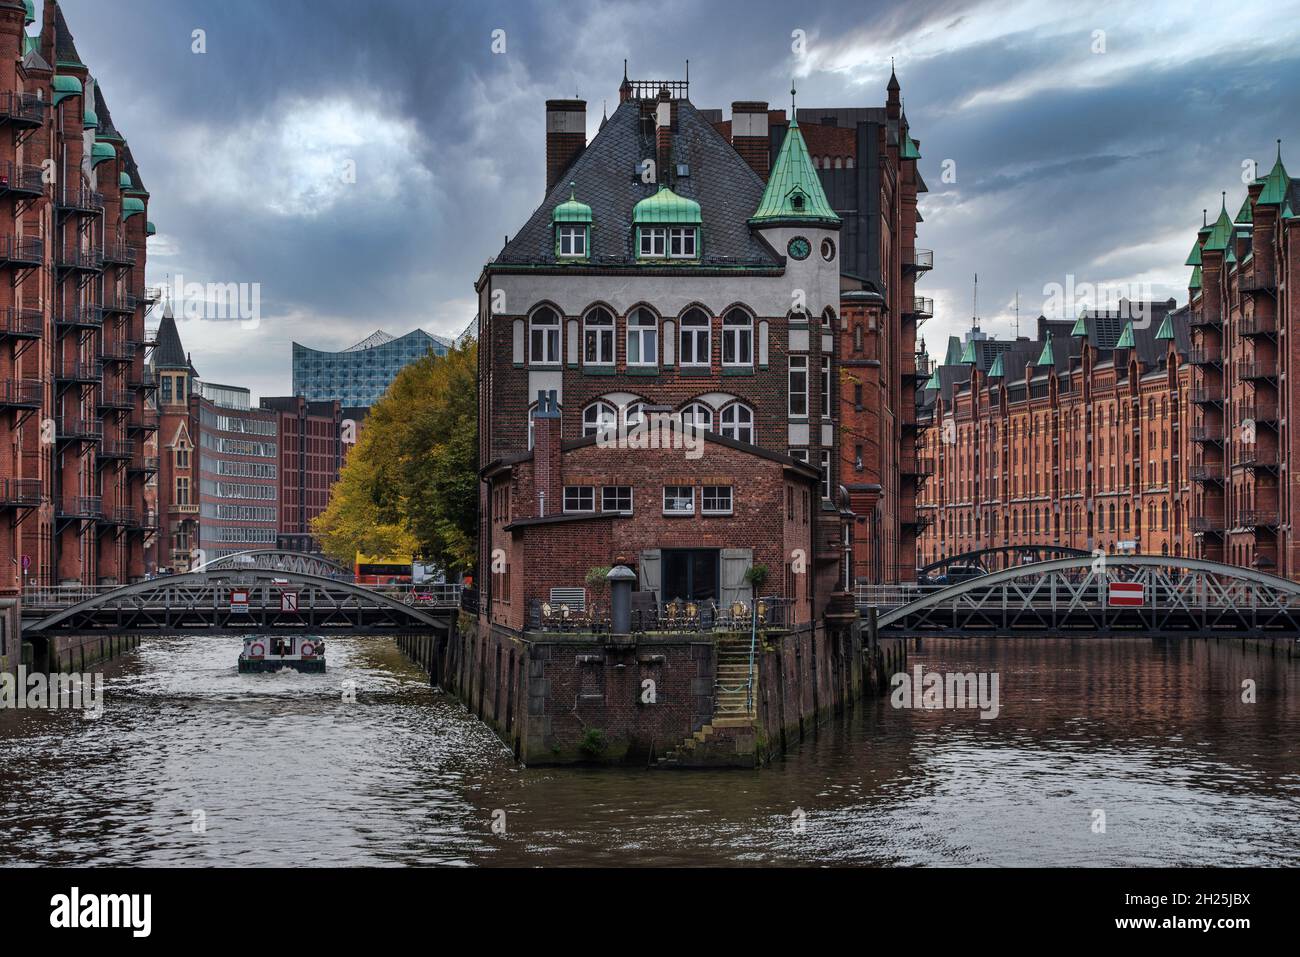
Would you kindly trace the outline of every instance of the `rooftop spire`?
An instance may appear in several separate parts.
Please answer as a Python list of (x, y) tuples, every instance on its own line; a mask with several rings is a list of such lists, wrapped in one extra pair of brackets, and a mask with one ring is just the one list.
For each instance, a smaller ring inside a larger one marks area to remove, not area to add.
[[(841, 221), (827, 199), (818, 174), (814, 167), (796, 119), (793, 115), (770, 175), (760, 205), (749, 222), (753, 225), (767, 225), (787, 221), (792, 221), (838, 227)], [(792, 86), (792, 108), (794, 91)]]

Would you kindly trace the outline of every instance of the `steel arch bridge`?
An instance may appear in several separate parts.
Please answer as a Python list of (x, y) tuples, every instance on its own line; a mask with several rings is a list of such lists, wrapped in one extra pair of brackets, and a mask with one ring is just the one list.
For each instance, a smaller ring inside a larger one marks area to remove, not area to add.
[[(1300, 640), (1300, 584), (1255, 570), (1201, 560), (1168, 556), (1092, 556), (1062, 559), (1011, 568), (945, 588), (900, 590), (877, 604), (878, 635), (900, 637), (949, 636), (1106, 636), (1261, 637)], [(1129, 583), (1129, 589), (1112, 589), (1114, 583)], [(1136, 596), (1140, 604), (1123, 604)]]
[(261, 549), (239, 552), (196, 566), (192, 571), (199, 572), (230, 569), (240, 570), (265, 569), (296, 573), (318, 577), (352, 580), (353, 571), (323, 556), (278, 549)]
[(1092, 557), (1092, 553), (1082, 549), (1052, 544), (1033, 544), (1012, 546), (994, 546), (944, 558), (917, 570), (920, 577), (954, 564), (973, 564), (984, 568), (984, 559), (990, 557), (1004, 556), (1009, 559), (1021, 556), (1029, 555), (1041, 560), (1052, 556), (1059, 557)]
[(24, 623), (23, 640), (46, 639), (56, 635), (165, 635), (198, 634), (218, 636), (251, 634), (376, 635), (398, 636), (448, 631), (455, 610), (410, 606), (386, 594), (339, 580), (274, 569), (254, 569), (245, 571), (213, 570), (166, 577), (108, 590), (38, 620)]

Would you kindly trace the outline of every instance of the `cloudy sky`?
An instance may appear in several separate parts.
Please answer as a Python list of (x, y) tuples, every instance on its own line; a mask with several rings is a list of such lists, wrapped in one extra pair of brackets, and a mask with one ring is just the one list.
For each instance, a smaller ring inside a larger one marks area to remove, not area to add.
[[(699, 107), (724, 107), (741, 98), (783, 103), (796, 76), (801, 106), (879, 106), (894, 57), (927, 182), (920, 245), (935, 249), (936, 267), (919, 292), (937, 299), (937, 316), (922, 330), (932, 343), (970, 326), (972, 278), (978, 272), (983, 329), (1009, 336), (1017, 291), (1024, 318), (1042, 312), (1049, 284), (1088, 283), (1186, 299), (1184, 261), (1206, 206), (1217, 213), (1223, 189), (1233, 213), (1244, 198), (1243, 163), (1271, 168), (1279, 136), (1293, 172), (1300, 171), (1300, 2), (1100, 3), (1008, 0), (806, 3), (743, 1), (433, 3), (428, 0), (63, 0), (70, 28), (141, 168), (159, 234), (151, 243), (149, 282), (260, 283), (262, 321), (256, 326), (196, 320), (181, 323), (181, 335), (204, 379), (248, 385), (259, 395), (290, 393), (290, 342), (342, 348), (376, 330), (458, 334), (472, 318), (478, 271), (540, 201), (544, 184), (544, 99), (577, 95), (587, 100), (591, 136), (605, 100), (615, 104), (625, 56), (633, 78), (678, 79), (690, 58), (692, 100)], [(504, 30), (505, 52), (492, 52), (496, 30)]]

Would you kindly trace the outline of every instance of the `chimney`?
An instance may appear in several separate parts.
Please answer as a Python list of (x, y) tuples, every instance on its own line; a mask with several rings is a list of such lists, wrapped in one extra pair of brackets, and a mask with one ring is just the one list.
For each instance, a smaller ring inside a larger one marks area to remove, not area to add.
[(770, 170), (770, 153), (768, 123), (768, 103), (756, 101), (738, 101), (732, 103), (732, 121), (731, 130), (733, 146), (740, 155), (763, 180), (767, 180)]
[(547, 100), (546, 105), (546, 157), (547, 169), (546, 190), (548, 194), (586, 147), (586, 102), (582, 100)]
[(562, 498), (561, 445), (562, 441), (561, 418), (555, 391), (538, 391), (538, 400), (534, 418), (534, 483), (536, 496), (537, 518), (561, 513), (563, 506)]
[(656, 106), (656, 146), (658, 170), (658, 182), (669, 183), (672, 158), (671, 151), (673, 119), (673, 106), (669, 90), (665, 87), (660, 90)]

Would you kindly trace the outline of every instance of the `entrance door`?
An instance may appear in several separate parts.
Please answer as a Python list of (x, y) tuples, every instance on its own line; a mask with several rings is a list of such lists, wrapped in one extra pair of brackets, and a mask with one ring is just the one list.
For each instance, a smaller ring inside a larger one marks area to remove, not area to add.
[(699, 602), (719, 599), (719, 552), (715, 550), (674, 550), (664, 549), (662, 553), (662, 600), (666, 602), (677, 599)]

